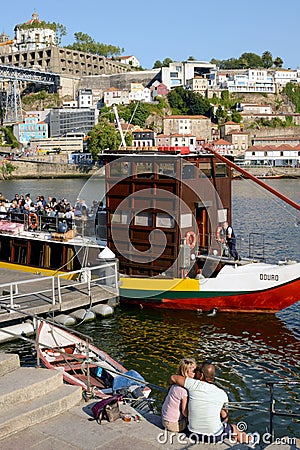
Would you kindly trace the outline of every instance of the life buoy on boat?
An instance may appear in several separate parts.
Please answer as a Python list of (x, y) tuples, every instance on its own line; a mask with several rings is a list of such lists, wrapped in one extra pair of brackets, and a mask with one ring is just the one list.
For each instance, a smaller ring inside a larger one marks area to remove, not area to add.
[(185, 241), (188, 246), (192, 249), (195, 247), (197, 240), (197, 239), (196, 235), (194, 231), (191, 231), (187, 232)]
[(33, 230), (37, 228), (38, 224), (38, 217), (36, 213), (32, 212), (31, 212), (28, 217), (28, 226)]

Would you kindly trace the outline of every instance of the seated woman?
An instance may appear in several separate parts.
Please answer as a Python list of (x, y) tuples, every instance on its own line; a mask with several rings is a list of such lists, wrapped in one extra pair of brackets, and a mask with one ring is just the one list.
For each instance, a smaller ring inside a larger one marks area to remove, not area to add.
[[(188, 394), (186, 389), (176, 384), (170, 387), (162, 407), (162, 424), (168, 431), (175, 432), (182, 432), (187, 427), (188, 403)], [(186, 377), (194, 378), (194, 371), (196, 367), (196, 363), (194, 359), (190, 358), (186, 358), (180, 361), (177, 374)]]

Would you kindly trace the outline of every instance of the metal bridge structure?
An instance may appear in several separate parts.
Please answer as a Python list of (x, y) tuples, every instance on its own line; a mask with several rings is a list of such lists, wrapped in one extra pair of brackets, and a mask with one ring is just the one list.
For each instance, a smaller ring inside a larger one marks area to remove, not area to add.
[(4, 123), (9, 124), (15, 123), (23, 120), (22, 107), (20, 91), (20, 82), (27, 83), (31, 83), (45, 85), (49, 85), (49, 92), (57, 92), (60, 85), (60, 77), (57, 73), (46, 72), (38, 70), (13, 66), (0, 65), (0, 80), (8, 82), (8, 87), (6, 101), (6, 105)]

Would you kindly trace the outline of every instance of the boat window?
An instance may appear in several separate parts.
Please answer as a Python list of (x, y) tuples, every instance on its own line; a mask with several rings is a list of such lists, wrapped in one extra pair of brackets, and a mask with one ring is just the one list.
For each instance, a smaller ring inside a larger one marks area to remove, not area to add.
[(130, 173), (130, 163), (129, 163), (126, 161), (112, 161), (110, 164), (110, 176), (113, 177), (117, 177), (128, 176)]
[(143, 212), (135, 215), (134, 220), (134, 224), (140, 226), (152, 227), (152, 215), (151, 213)]
[(148, 178), (153, 178), (154, 176), (153, 162), (137, 162), (136, 165), (136, 171), (137, 177)]
[(199, 168), (201, 172), (201, 177), (203, 173), (203, 176), (211, 177), (212, 173), (211, 170), (211, 166), (210, 162), (200, 162), (199, 164)]
[(216, 177), (226, 177), (227, 175), (227, 165), (224, 163), (216, 163), (215, 169)]
[(12, 240), (6, 236), (4, 237), (0, 237), (0, 260), (6, 262), (10, 261), (12, 244)]
[(195, 166), (189, 163), (187, 164), (183, 164), (182, 171), (182, 179), (194, 179), (195, 177)]
[(164, 213), (157, 213), (156, 218), (156, 227), (159, 228), (174, 228), (174, 218), (168, 214)]
[(113, 213), (111, 213), (111, 223), (128, 224), (129, 224), (130, 220), (130, 213), (126, 211), (117, 211)]
[(158, 172), (160, 177), (164, 176), (168, 176), (175, 177), (176, 175), (176, 168), (175, 163), (164, 163), (160, 162), (159, 164), (158, 162)]

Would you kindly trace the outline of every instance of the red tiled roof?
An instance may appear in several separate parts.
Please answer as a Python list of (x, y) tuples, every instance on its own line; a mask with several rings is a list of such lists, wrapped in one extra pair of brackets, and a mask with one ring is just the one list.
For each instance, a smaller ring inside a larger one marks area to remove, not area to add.
[(214, 145), (228, 145), (232, 146), (232, 143), (223, 139), (219, 139), (219, 140), (214, 141)]

